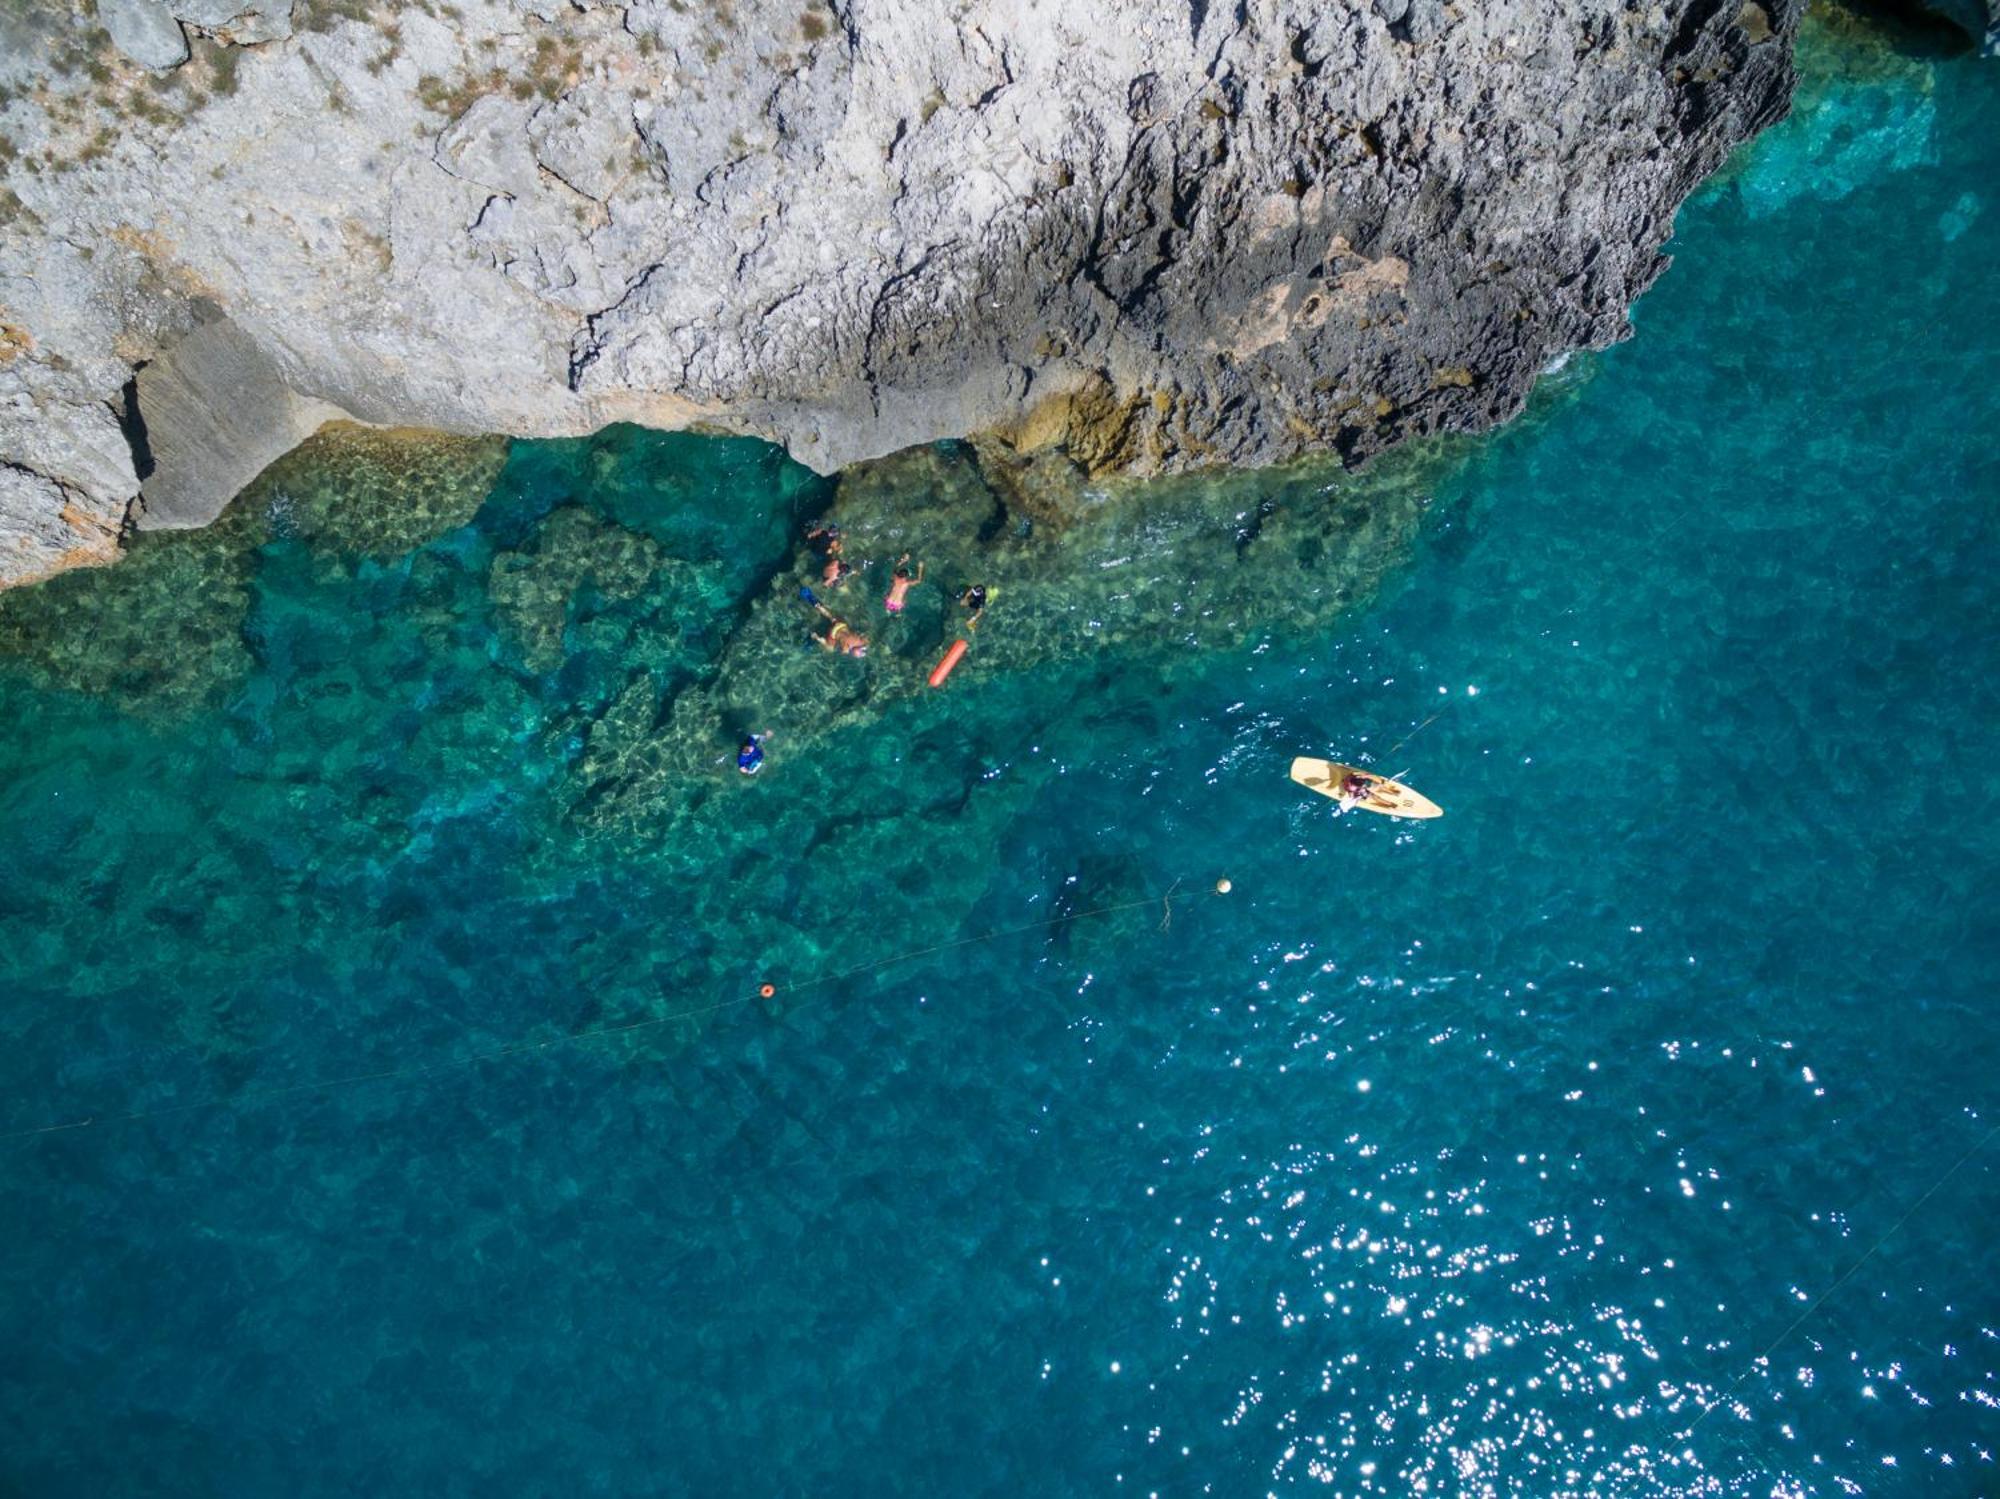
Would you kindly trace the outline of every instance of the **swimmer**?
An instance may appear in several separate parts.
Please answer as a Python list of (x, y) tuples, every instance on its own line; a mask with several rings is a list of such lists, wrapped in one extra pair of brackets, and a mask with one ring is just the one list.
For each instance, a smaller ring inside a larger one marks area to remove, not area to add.
[(813, 634), (813, 639), (824, 649), (848, 656), (858, 658), (866, 656), (869, 640), (844, 622), (835, 620), (825, 634)]
[(814, 633), (811, 638), (825, 650), (857, 658), (865, 656), (868, 648), (868, 639), (815, 600), (814, 607), (830, 624), (824, 634)]
[(988, 599), (988, 590), (984, 584), (972, 584), (965, 588), (958, 597), (957, 603), (970, 612), (966, 627), (968, 631), (974, 629), (985, 611)]
[(834, 556), (829, 557), (821, 573), (822, 585), (829, 588), (837, 588), (847, 580), (855, 571), (854, 566)]
[(771, 737), (770, 730), (748, 734), (739, 749), (736, 766), (742, 775), (756, 775), (760, 770), (764, 760), (763, 743)]
[(806, 543), (820, 554), (829, 557), (838, 556), (842, 549), (842, 534), (836, 525), (824, 524), (809, 529), (805, 534)]
[(908, 591), (911, 587), (921, 583), (924, 577), (924, 564), (919, 561), (914, 577), (908, 569), (909, 555), (906, 551), (895, 565), (891, 587), (884, 601), (885, 612), (896, 616), (904, 611)]

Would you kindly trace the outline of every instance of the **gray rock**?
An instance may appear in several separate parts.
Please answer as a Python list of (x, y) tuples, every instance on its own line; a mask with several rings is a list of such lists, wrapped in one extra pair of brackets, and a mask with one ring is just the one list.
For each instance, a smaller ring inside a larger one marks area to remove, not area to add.
[[(1553, 356), (1625, 337), (1629, 302), (1659, 274), (1674, 209), (1732, 146), (1785, 110), (1801, 0), (1604, 7), (1598, 0), (1382, 0), (1366, 8), (1271, 0), (1250, 8), (1173, 0), (738, 0), (730, 7), (461, 1), (449, 10), (380, 7), (202, 64), (206, 103), (169, 124), (125, 117), (107, 154), (82, 81), (80, 120), (25, 92), (0, 107), (10, 138), (69, 165), (9, 179), (19, 204), (0, 231), (0, 319), (20, 356), (0, 359), (0, 458), (32, 476), (7, 492), (39, 528), (59, 492), (120, 516), (140, 490), (140, 464), (107, 415), (134, 373), (152, 464), (140, 513), (145, 525), (199, 522), (321, 413), (466, 432), (577, 434), (616, 420), (756, 432), (824, 470), (939, 437), (979, 433), (1028, 453), (1059, 447), (1088, 469), (1145, 472), (1276, 461), (1319, 447), (1359, 460), (1409, 436), (1505, 420)], [(175, 0), (200, 28), (240, 39), (290, 16), (285, 4)], [(30, 571), (0, 552), (0, 583)]]
[(124, 506), (95, 506), (89, 496), (57, 480), (13, 464), (0, 464), (0, 575), (13, 583), (33, 582), (71, 568), (107, 564), (117, 559)]
[(527, 123), (526, 134), (535, 163), (581, 195), (601, 203), (609, 200), (638, 167), (631, 149), (635, 131), (630, 100), (611, 89), (584, 84), (548, 106), (535, 111)]
[(249, 45), (284, 39), (292, 34), (293, 0), (257, 0), (247, 5), (241, 0), (170, 0), (171, 10), (181, 21), (225, 41), (240, 45)]
[(137, 376), (136, 394), (152, 471), (144, 476), (133, 518), (141, 529), (185, 529), (207, 525), (259, 472), (330, 420), (346, 416), (338, 407), (295, 394), (257, 343), (209, 305), (200, 305), (195, 326), (174, 342), (163, 357), (147, 365)]
[(187, 39), (173, 13), (161, 0), (98, 0), (98, 19), (120, 52), (142, 67), (155, 71), (171, 70), (186, 62), (190, 55)]

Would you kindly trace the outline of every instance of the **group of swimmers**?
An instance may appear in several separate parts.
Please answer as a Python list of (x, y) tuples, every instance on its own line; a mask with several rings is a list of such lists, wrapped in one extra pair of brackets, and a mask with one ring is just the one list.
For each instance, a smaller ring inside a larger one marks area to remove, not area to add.
[[(807, 530), (805, 538), (821, 562), (820, 583), (829, 591), (837, 589), (859, 570), (842, 556), (844, 540), (838, 526), (823, 523)], [(811, 640), (827, 651), (856, 658), (867, 655), (869, 637), (840, 618), (808, 590), (804, 595), (827, 624), (825, 630), (809, 632)], [(919, 560), (911, 570), (911, 553), (905, 552), (894, 565), (890, 587), (882, 602), (886, 614), (893, 617), (904, 613), (909, 590), (925, 581), (925, 564)], [(975, 628), (984, 611), (988, 592), (983, 584), (971, 584), (960, 593), (958, 603), (969, 611), (968, 629)]]
[[(837, 525), (820, 523), (807, 530), (804, 537), (819, 563), (819, 585), (830, 592), (838, 589), (859, 570), (842, 556), (845, 541)], [(809, 631), (810, 640), (824, 650), (849, 657), (866, 657), (870, 638), (841, 618), (806, 587), (800, 594), (826, 623), (824, 629)], [(904, 613), (910, 589), (925, 582), (925, 563), (920, 560), (911, 568), (911, 554), (905, 552), (894, 565), (890, 586), (883, 602), (885, 613), (892, 617)], [(769, 730), (748, 734), (739, 746), (737, 768), (743, 775), (755, 775), (762, 769)], [(990, 591), (984, 584), (973, 583), (962, 589), (956, 603), (968, 613), (966, 629), (975, 630), (985, 611)]]

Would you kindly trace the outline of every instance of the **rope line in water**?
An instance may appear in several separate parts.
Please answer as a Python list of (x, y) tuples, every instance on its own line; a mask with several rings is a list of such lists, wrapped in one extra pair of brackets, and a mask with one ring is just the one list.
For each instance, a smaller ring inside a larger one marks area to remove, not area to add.
[(352, 1073), (230, 1096), (214, 1096), (178, 1104), (0, 1132), (0, 1142), (9, 1142), (108, 1125), (137, 1122), (210, 1109), (254, 1105), (306, 1094), (333, 1091), (374, 1082), (406, 1079), (481, 1065), (515, 1056), (628, 1034), (713, 1015), (779, 996), (800, 994), (899, 963), (1017, 935), (1158, 904), (1164, 909), (1160, 931), (1170, 929), (1172, 897), (1182, 882), (1178, 877), (1166, 892), (1040, 920), (902, 952), (790, 984), (772, 985), (772, 995), (755, 994), (727, 999), (705, 1007), (570, 1032), (538, 1041), (522, 1041), (433, 1062)]
[(1960, 1156), (1855, 1261), (1830, 1284), (1741, 1371), (1718, 1399), (1707, 1405), (1678, 1439), (1688, 1442), (1715, 1410), (1734, 1404), (1737, 1388), (1806, 1322), (1900, 1230), (1970, 1161), (2000, 1134), (2000, 1124), (1995, 1124)]
[[(1378, 759), (1385, 760), (1394, 755), (1431, 724), (1443, 716), (1446, 709), (1442, 708), (1427, 718), (1401, 740), (1380, 755)], [(1446, 708), (1454, 705), (1458, 700), (1454, 698), (1447, 701)]]

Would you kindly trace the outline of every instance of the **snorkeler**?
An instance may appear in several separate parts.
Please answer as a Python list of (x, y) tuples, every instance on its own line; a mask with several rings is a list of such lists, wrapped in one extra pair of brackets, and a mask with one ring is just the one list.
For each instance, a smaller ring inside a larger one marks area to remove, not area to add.
[(838, 556), (842, 549), (842, 534), (836, 525), (822, 524), (805, 531), (805, 542), (820, 555), (828, 557)]
[(908, 591), (911, 587), (921, 583), (924, 577), (924, 565), (920, 560), (913, 577), (908, 568), (909, 555), (906, 551), (896, 563), (890, 588), (884, 600), (885, 611), (892, 616), (904, 611)]
[(823, 605), (814, 600), (813, 606), (830, 624), (824, 634), (815, 632), (811, 638), (825, 650), (857, 658), (865, 656), (868, 648), (868, 638), (837, 617)]
[(829, 555), (821, 574), (822, 587), (837, 588), (855, 572), (854, 566), (836, 556)]
[(765, 757), (763, 743), (771, 737), (770, 730), (748, 734), (739, 749), (737, 760), (737, 768), (742, 775), (755, 775), (760, 771)]
[(975, 629), (986, 608), (988, 600), (988, 591), (985, 585), (974, 583), (965, 588), (957, 598), (958, 604), (969, 611), (969, 617), (966, 625), (967, 631)]

